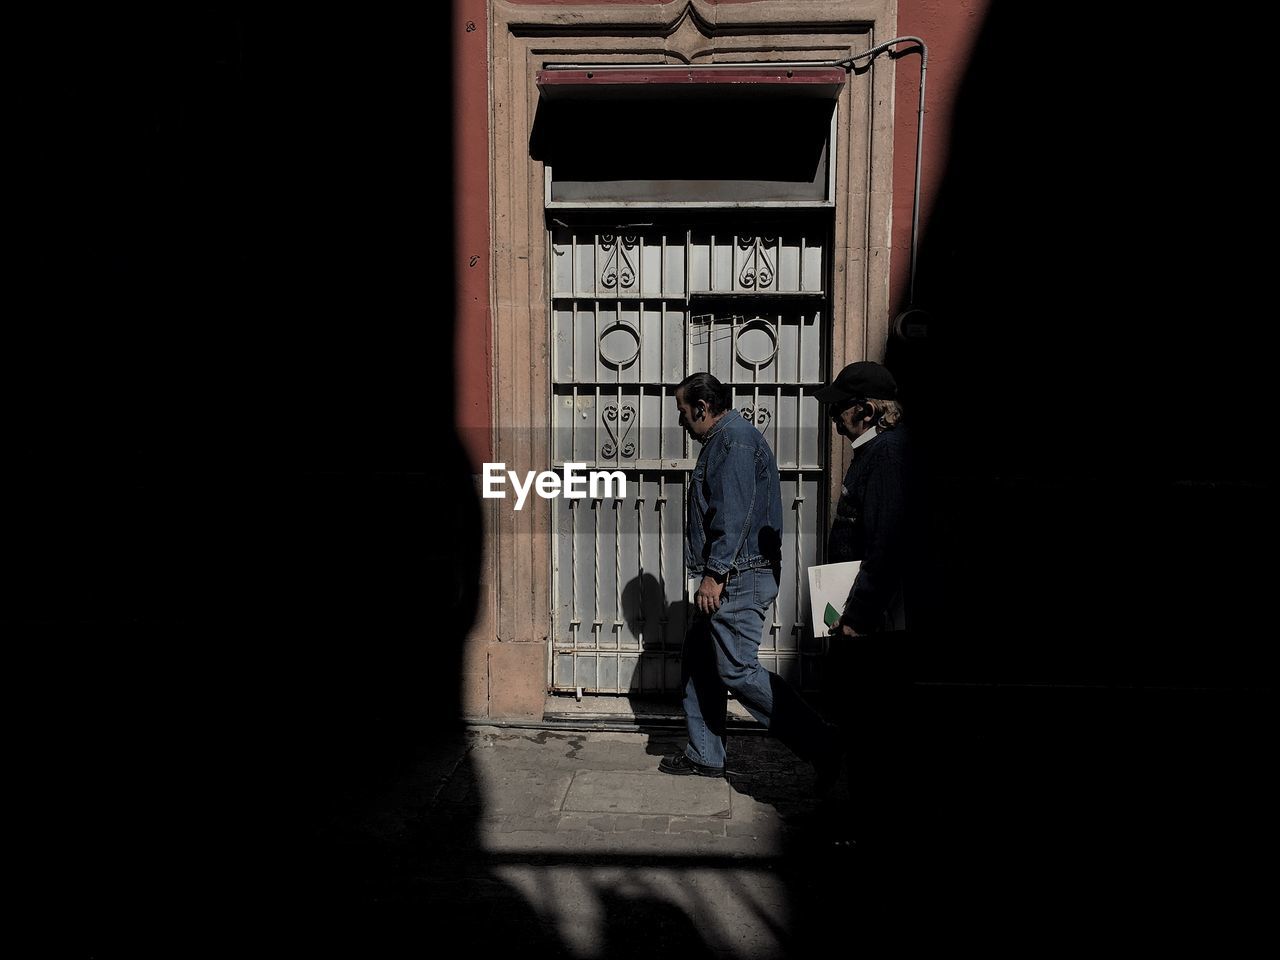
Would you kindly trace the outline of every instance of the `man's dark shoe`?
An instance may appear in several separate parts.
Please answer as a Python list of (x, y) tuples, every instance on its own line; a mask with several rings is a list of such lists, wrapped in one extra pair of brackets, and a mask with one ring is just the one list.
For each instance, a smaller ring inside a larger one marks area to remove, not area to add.
[(692, 761), (682, 752), (674, 755), (665, 757), (660, 761), (659, 770), (665, 773), (675, 775), (695, 775), (716, 778), (722, 778), (724, 774), (724, 768), (705, 765)]

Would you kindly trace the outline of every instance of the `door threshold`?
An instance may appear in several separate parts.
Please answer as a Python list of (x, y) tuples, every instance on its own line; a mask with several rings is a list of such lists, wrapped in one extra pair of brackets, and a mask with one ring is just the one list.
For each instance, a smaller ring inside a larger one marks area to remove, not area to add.
[[(678, 700), (651, 696), (603, 695), (584, 695), (580, 700), (570, 694), (548, 694), (544, 703), (543, 722), (569, 728), (575, 723), (588, 724), (594, 729), (635, 729), (641, 727), (684, 728), (684, 716)], [(728, 726), (737, 732), (764, 731), (764, 727), (750, 715), (740, 703), (730, 700), (728, 706)]]

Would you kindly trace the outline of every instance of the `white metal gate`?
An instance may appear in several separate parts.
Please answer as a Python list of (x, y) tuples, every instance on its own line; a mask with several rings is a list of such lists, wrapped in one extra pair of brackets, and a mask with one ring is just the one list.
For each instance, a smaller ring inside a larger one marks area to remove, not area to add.
[(549, 233), (552, 345), (552, 451), (557, 470), (566, 462), (624, 472), (628, 480), (627, 498), (554, 499), (552, 689), (603, 692), (660, 692), (678, 689), (681, 647), (688, 613), (683, 566), (684, 495), (698, 449), (679, 427), (673, 389), (689, 372), (708, 371), (733, 388), (736, 409), (766, 435), (779, 462), (784, 512), (782, 584), (759, 654), (763, 665), (798, 685), (809, 686), (817, 646), (808, 628), (807, 567), (816, 562), (824, 525), (821, 483), (827, 427), (812, 391), (823, 383), (828, 318), (828, 239), (820, 218), (806, 224), (728, 224), (726, 229), (693, 225), (596, 226), (556, 224)]

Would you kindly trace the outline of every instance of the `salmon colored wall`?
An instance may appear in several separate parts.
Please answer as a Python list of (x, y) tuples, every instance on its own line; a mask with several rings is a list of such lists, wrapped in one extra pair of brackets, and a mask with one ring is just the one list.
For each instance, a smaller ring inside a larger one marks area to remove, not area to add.
[[(990, 0), (899, 0), (897, 35), (915, 35), (924, 40), (929, 50), (926, 84), (926, 117), (921, 182), (921, 204), (919, 236), (923, 238), (946, 163), (956, 98), (965, 75), (968, 58), (990, 5)], [(898, 59), (897, 68), (894, 156), (893, 257), (891, 279), (895, 315), (907, 305), (920, 60), (916, 53)]]
[(488, 126), (488, 32), (486, 24), (486, 0), (453, 0), (453, 113), (453, 180), (454, 198), (456, 326), (455, 345), (456, 398), (456, 426), (475, 473), (479, 472), (481, 463), (492, 459), (491, 360), (492, 342), (489, 283), (490, 257)]

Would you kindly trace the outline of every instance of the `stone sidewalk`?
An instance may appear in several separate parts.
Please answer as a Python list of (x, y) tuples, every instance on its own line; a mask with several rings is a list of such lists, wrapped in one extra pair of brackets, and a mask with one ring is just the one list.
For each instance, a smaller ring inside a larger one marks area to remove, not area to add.
[(471, 726), (450, 757), (436, 757), (427, 809), (434, 854), (431, 873), (413, 884), (418, 894), (490, 934), (502, 928), (544, 954), (584, 957), (629, 956), (666, 949), (679, 956), (768, 957), (799, 955), (808, 938), (799, 936), (796, 926), (833, 870), (851, 870), (857, 854), (842, 817), (848, 799), (844, 779), (821, 801), (812, 796), (813, 771), (775, 740), (752, 733), (731, 737), (727, 779), (672, 777), (656, 770), (661, 755), (681, 749), (684, 735), (674, 730), (620, 733)]
[(403, 763), (374, 765), (380, 775), (340, 778), (352, 795), (334, 801), (331, 826), (317, 835), (294, 899), (332, 914), (369, 916), (346, 956), (371, 956), (367, 930), (393, 931), (412, 957), (457, 941), (470, 952), (583, 958), (678, 957), (764, 958), (821, 956), (857, 945), (873, 956), (907, 951), (1008, 948), (1010, 956), (1073, 940), (1086, 950), (1123, 928), (1144, 939), (1163, 929), (1184, 940), (1188, 923), (1201, 921), (1216, 940), (1264, 912), (1266, 887), (1250, 880), (1270, 854), (1274, 790), (1267, 779), (1263, 701), (1196, 691), (915, 687), (885, 725), (861, 730), (862, 742), (882, 741), (892, 764), (864, 767), (853, 788), (869, 834), (851, 845), (851, 790), (844, 780), (822, 801), (811, 796), (813, 772), (776, 741), (746, 730), (730, 734), (728, 780), (668, 777), (657, 770), (658, 759), (682, 746), (683, 730), (655, 722), (614, 733), (625, 721), (579, 717), (527, 727), (474, 726), (439, 737)]
[(684, 735), (665, 731), (646, 733), (583, 732), (475, 727), (469, 729), (467, 751), (436, 797), (439, 804), (474, 804), (480, 835), (488, 849), (535, 848), (572, 839), (569, 834), (613, 835), (613, 844), (665, 836), (668, 850), (711, 849), (763, 856), (777, 854), (789, 834), (811, 824), (820, 811), (832, 812), (846, 796), (843, 782), (822, 802), (813, 797), (813, 771), (776, 741), (756, 734), (733, 737), (726, 779), (669, 776), (656, 770), (660, 757), (681, 749)]

